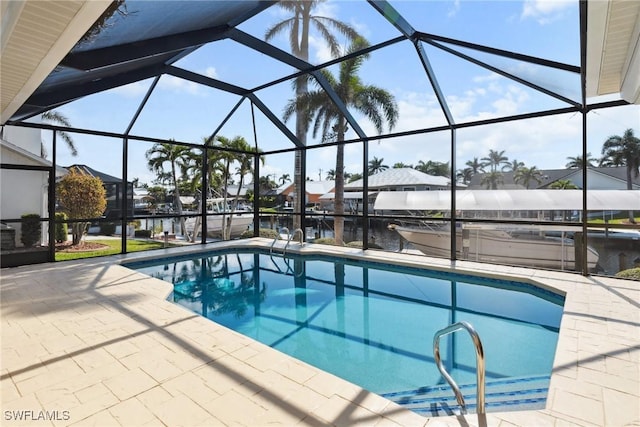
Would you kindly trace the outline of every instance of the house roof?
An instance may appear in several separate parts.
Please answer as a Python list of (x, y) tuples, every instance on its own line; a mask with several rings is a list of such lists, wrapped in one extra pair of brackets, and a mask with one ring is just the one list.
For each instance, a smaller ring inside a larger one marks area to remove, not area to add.
[[(52, 163), (48, 160), (39, 156), (12, 143), (0, 138), (0, 146), (5, 149), (21, 157), (25, 160), (25, 164), (32, 164), (38, 166), (50, 167)], [(67, 173), (67, 169), (57, 166), (56, 169), (56, 176), (62, 176)]]
[[(392, 168), (372, 175), (368, 177), (368, 181), (369, 189), (378, 189), (388, 187), (413, 186), (430, 186), (445, 187), (449, 186), (450, 179), (445, 177), (429, 175), (412, 168)], [(353, 190), (358, 189), (362, 189), (364, 181), (363, 178), (355, 181), (345, 184), (345, 189)]]
[(331, 191), (335, 186), (335, 181), (306, 181), (305, 184), (305, 189), (307, 194), (316, 195), (322, 195)]
[(86, 165), (77, 164), (66, 167), (66, 169), (70, 171), (72, 170), (77, 173), (84, 175), (87, 175), (100, 178), (103, 183), (107, 184), (109, 183), (120, 184), (122, 183), (122, 179), (107, 174), (96, 170)]

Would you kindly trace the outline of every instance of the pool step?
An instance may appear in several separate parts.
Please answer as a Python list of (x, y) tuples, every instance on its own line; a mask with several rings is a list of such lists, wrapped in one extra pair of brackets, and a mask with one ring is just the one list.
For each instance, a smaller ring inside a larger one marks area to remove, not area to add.
[[(498, 379), (485, 382), (485, 407), (487, 412), (513, 411), (542, 409), (545, 405), (549, 386), (550, 376), (532, 376), (525, 377)], [(426, 416), (440, 416), (460, 414), (460, 409), (452, 390), (448, 384), (424, 387), (417, 389), (404, 391), (385, 393), (381, 395), (413, 411)], [(475, 413), (477, 409), (476, 400), (476, 384), (472, 383), (459, 386), (464, 397), (468, 413)]]

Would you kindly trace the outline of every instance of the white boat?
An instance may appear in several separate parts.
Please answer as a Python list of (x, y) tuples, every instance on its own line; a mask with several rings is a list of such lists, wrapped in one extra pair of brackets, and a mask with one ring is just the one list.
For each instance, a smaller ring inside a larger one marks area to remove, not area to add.
[[(458, 259), (474, 261), (566, 270), (575, 270), (575, 251), (574, 240), (564, 237), (563, 231), (559, 237), (548, 236), (538, 227), (521, 227), (509, 229), (492, 229), (473, 224), (465, 225), (464, 240), (462, 228), (456, 231), (456, 247)], [(450, 253), (451, 240), (449, 228), (427, 228), (407, 227), (393, 224), (388, 227), (393, 229), (409, 242), (426, 255), (442, 257), (449, 257)], [(599, 257), (598, 253), (592, 248), (587, 246), (587, 265), (590, 270), (595, 268)]]
[[(254, 214), (248, 211), (231, 211), (225, 203), (225, 199), (221, 198), (207, 199), (207, 213), (217, 215), (207, 217), (207, 235), (211, 237), (220, 237), (222, 234), (223, 226), (227, 226), (231, 222), (231, 236), (235, 236), (240, 234), (249, 228), (253, 224)], [(185, 224), (185, 230), (188, 235), (193, 235), (195, 227), (196, 229), (196, 238), (201, 232), (201, 224), (200, 217), (191, 217), (186, 219)]]

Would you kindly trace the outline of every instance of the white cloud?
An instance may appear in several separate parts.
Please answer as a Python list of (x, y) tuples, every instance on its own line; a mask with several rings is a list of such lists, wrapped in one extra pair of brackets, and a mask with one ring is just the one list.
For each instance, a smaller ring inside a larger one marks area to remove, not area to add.
[(460, 0), (455, 0), (451, 3), (449, 11), (447, 13), (447, 17), (451, 18), (455, 16), (460, 10), (461, 5)]
[(574, 5), (576, 2), (569, 0), (525, 0), (521, 16), (522, 20), (530, 18), (536, 20), (541, 25), (545, 25), (562, 18), (566, 10)]
[(204, 72), (204, 75), (211, 78), (216, 78), (220, 77), (218, 76), (216, 68), (212, 66), (209, 67), (208, 66)]
[(113, 93), (121, 95), (128, 98), (137, 98), (146, 93), (149, 87), (149, 81), (139, 81), (113, 89)]
[(204, 92), (201, 85), (184, 79), (169, 75), (164, 75), (160, 80), (158, 86), (159, 88), (167, 90), (174, 92), (185, 93), (198, 96), (204, 96)]

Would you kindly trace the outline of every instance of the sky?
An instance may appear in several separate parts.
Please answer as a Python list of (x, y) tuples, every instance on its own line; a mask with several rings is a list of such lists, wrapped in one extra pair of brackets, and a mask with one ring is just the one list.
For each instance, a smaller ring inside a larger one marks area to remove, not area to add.
[[(578, 1), (527, 0), (523, 1), (391, 1), (391, 4), (419, 31), (579, 66)], [(563, 101), (546, 95), (424, 43), (429, 60), (455, 121), (460, 123), (569, 106)], [(507, 157), (541, 169), (563, 169), (570, 158), (582, 154), (581, 116), (577, 113), (558, 116), (457, 130), (457, 169), (475, 157), (486, 157), (490, 150), (504, 151)], [(200, 143), (204, 137), (211, 135), (239, 100), (236, 96), (169, 76), (163, 76), (130, 134)], [(359, 73), (362, 82), (385, 89), (394, 96), (400, 118), (391, 132), (400, 132), (447, 124), (412, 43), (404, 41), (373, 53), (364, 61)], [(221, 41), (204, 46), (173, 65), (246, 88), (251, 88), (293, 73), (293, 69), (231, 41)], [(152, 81), (147, 80), (86, 97), (58, 108), (75, 127), (124, 133)], [(376, 157), (389, 167), (398, 162), (415, 165), (420, 161), (450, 161), (450, 132), (442, 132), (378, 140), (373, 125), (357, 111), (351, 110), (364, 132), (373, 139), (369, 144), (369, 159)], [(398, 36), (398, 31), (364, 1), (325, 1), (313, 14), (341, 20), (352, 26), (373, 45)], [(79, 157), (72, 157), (63, 145), (57, 153), (58, 163), (64, 166), (81, 162), (113, 176), (122, 177), (120, 140), (83, 135), (72, 135), (79, 151)], [(245, 101), (218, 133), (227, 137), (243, 136), (252, 146), (256, 141), (263, 151), (291, 148), (292, 144), (256, 109), (254, 119), (249, 104)], [(588, 152), (599, 158), (602, 144), (610, 135), (621, 135), (628, 127), (640, 135), (640, 106), (591, 111), (588, 116)], [(485, 54), (459, 49), (463, 53), (530, 79), (579, 102), (579, 77)], [(322, 147), (320, 138), (309, 135), (308, 144), (318, 148), (308, 152), (307, 175), (314, 180), (325, 177), (326, 171), (335, 167), (335, 147)], [(155, 176), (146, 166), (145, 152), (152, 144), (130, 142), (128, 178), (150, 184)], [(241, 30), (263, 40), (266, 29), (288, 17), (283, 9), (273, 6), (240, 26)], [(257, 96), (279, 117), (293, 94), (291, 82), (284, 82), (274, 87), (257, 92)], [(293, 176), (293, 153), (267, 156), (260, 175), (269, 175), (277, 181), (284, 173)], [(358, 143), (346, 146), (345, 166), (348, 173), (362, 173), (364, 163), (362, 145)], [(321, 64), (331, 59), (327, 46), (315, 31), (311, 36), (310, 63)], [(271, 41), (279, 48), (289, 52), (287, 36), (283, 33)], [(293, 118), (286, 125), (294, 133)], [(346, 138), (357, 138), (351, 129)], [(336, 74), (336, 66), (328, 69)]]

